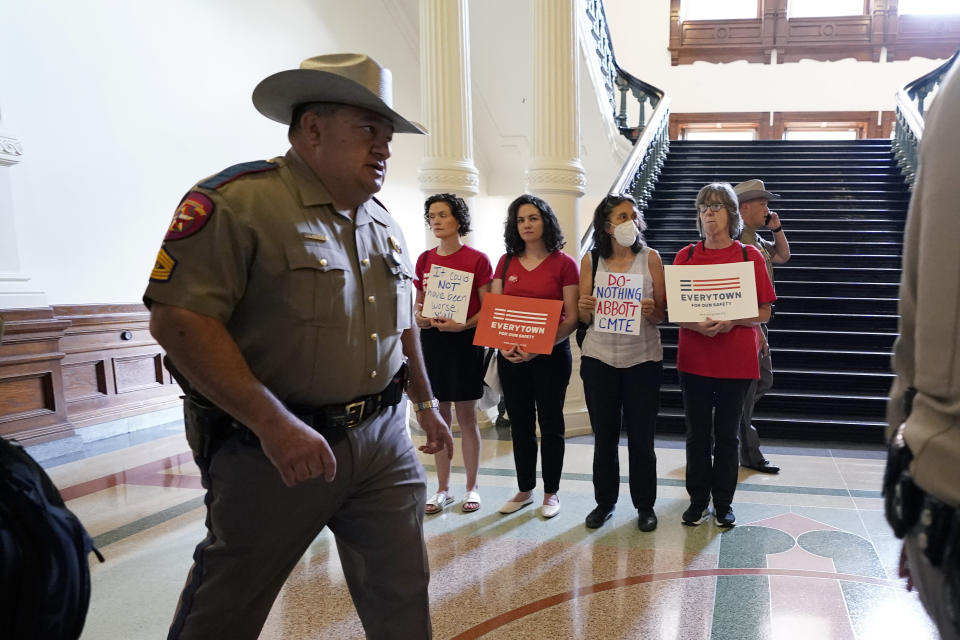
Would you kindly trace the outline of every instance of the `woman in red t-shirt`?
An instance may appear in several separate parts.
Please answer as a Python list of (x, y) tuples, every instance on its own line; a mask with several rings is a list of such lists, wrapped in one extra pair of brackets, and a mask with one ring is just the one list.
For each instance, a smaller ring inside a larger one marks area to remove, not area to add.
[(565, 447), (563, 408), (566, 390), (572, 370), (572, 361), (568, 337), (575, 329), (578, 319), (579, 274), (576, 262), (561, 250), (564, 245), (564, 238), (555, 214), (548, 204), (536, 196), (522, 194), (509, 205), (504, 235), (506, 254), (501, 257), (494, 275), (491, 292), (515, 296), (563, 300), (563, 309), (553, 351), (547, 355), (528, 353), (518, 347), (499, 351), (498, 366), (504, 400), (510, 421), (519, 492), (499, 509), (501, 513), (512, 513), (533, 502), (533, 490), (536, 485), (537, 442), (536, 427), (539, 420), (544, 494), (541, 515), (546, 518), (556, 516), (560, 509), (558, 493)]
[[(425, 201), (424, 218), (441, 245), (420, 254), (416, 264), (416, 321), (420, 329), (420, 337), (426, 369), (435, 395), (439, 402), (439, 412), (449, 427), (452, 420), (452, 410), (456, 411), (466, 475), (466, 491), (461, 508), (465, 513), (479, 510), (481, 503), (477, 483), (480, 454), (480, 436), (476, 416), (476, 400), (482, 396), (483, 358), (484, 348), (472, 345), (483, 296), (490, 290), (492, 271), (489, 260), (485, 254), (463, 244), (461, 238), (470, 231), (470, 215), (464, 200), (452, 194), (433, 195)], [(425, 294), (424, 290), (433, 264), (474, 274), (465, 323), (461, 325), (450, 318), (423, 317), (422, 313)], [(455, 500), (450, 490), (451, 460), (445, 449), (435, 454), (439, 489), (426, 503), (426, 514), (439, 513)]]
[(745, 394), (751, 381), (759, 378), (757, 326), (769, 319), (772, 303), (776, 298), (763, 255), (754, 246), (745, 246), (732, 238), (739, 237), (743, 225), (735, 192), (729, 183), (712, 183), (701, 188), (696, 200), (698, 215), (696, 225), (704, 240), (679, 250), (674, 260), (674, 265), (701, 265), (753, 261), (759, 311), (757, 317), (723, 321), (709, 319), (698, 322), (680, 323), (677, 363), (686, 421), (686, 487), (692, 503), (682, 516), (683, 524), (694, 526), (706, 520), (710, 514), (709, 502), (712, 495), (717, 526), (733, 527), (735, 518), (731, 505), (737, 482), (739, 463), (738, 428)]

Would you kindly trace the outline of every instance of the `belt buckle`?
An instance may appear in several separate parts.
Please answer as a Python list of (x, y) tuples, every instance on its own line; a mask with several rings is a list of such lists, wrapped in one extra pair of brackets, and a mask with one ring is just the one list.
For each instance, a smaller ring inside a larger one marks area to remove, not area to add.
[(344, 408), (347, 416), (345, 427), (350, 428), (357, 426), (361, 422), (365, 405), (365, 401), (358, 401), (346, 404)]

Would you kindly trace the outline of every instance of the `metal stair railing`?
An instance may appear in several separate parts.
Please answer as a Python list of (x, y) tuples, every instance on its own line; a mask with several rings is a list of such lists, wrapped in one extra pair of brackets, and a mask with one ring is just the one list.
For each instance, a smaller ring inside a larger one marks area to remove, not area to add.
[[(586, 12), (591, 25), (590, 32), (594, 39), (596, 53), (598, 57), (614, 120), (621, 133), (635, 145), (610, 189), (608, 193), (632, 193), (643, 210), (650, 198), (669, 148), (668, 121), (670, 100), (662, 90), (638, 79), (620, 68), (616, 61), (602, 0), (586, 0)], [(590, 250), (593, 242), (593, 228), (590, 224), (580, 241), (579, 254), (580, 259)], [(628, 102), (629, 93), (638, 103), (638, 114), (635, 127), (629, 125)], [(647, 118), (647, 108), (653, 111)]]
[(927, 74), (911, 82), (896, 93), (896, 122), (893, 142), (893, 146), (897, 161), (906, 180), (911, 189), (916, 178), (918, 159), (918, 147), (923, 134), (925, 113), (929, 103), (934, 99), (947, 72), (960, 54), (959, 50), (943, 64)]

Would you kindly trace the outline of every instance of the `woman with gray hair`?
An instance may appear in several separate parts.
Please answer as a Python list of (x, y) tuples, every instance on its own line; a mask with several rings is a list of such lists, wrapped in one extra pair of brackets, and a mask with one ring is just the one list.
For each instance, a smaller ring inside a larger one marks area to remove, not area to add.
[(769, 320), (771, 304), (776, 298), (763, 256), (755, 247), (743, 245), (734, 239), (739, 236), (743, 224), (734, 190), (729, 183), (711, 183), (701, 189), (696, 197), (697, 218), (695, 224), (703, 240), (678, 251), (673, 265), (708, 265), (747, 261), (753, 261), (759, 314), (755, 317), (735, 320), (714, 320), (680, 323), (677, 359), (677, 367), (683, 398), (686, 427), (686, 486), (691, 502), (681, 519), (685, 525), (695, 526), (709, 518), (711, 495), (717, 526), (730, 527), (735, 524), (735, 517), (731, 506), (738, 477), (738, 427), (745, 394), (751, 380), (759, 378), (758, 353), (758, 324)]

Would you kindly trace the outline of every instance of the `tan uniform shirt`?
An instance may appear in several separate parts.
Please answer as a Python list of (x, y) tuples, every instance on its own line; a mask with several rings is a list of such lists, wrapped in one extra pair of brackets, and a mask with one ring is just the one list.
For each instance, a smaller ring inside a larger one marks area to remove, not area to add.
[(249, 174), (235, 167), (198, 184), (181, 204), (162, 247), (144, 299), (184, 308), (220, 320), (234, 339), (255, 376), (284, 403), (315, 406), (344, 402), (383, 390), (402, 363), (401, 332), (412, 325), (412, 270), (400, 227), (383, 207), (371, 199), (358, 208), (355, 220), (334, 210), (328, 190), (291, 148), (286, 155), (261, 164)]
[(746, 225), (744, 225), (740, 240), (743, 244), (755, 246), (765, 258), (767, 270), (771, 283), (774, 283), (773, 268), (774, 243), (763, 238), (757, 234), (756, 230)]
[(960, 506), (960, 253), (957, 248), (960, 183), (957, 178), (957, 162), (960, 158), (960, 64), (955, 63), (927, 114), (924, 134), (920, 146), (919, 169), (910, 205), (904, 239), (903, 270), (900, 291), (900, 335), (894, 346), (893, 368), (897, 376), (892, 387), (888, 407), (888, 438), (904, 419), (903, 400), (906, 389), (911, 385), (917, 389), (911, 414), (906, 420), (905, 439), (914, 456), (910, 467), (918, 486), (953, 506)]

